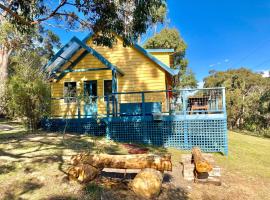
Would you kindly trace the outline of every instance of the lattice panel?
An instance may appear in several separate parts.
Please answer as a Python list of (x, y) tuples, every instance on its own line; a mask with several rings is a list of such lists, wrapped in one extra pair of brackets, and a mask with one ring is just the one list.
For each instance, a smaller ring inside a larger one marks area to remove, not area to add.
[(227, 143), (227, 137), (226, 118), (222, 119), (202, 119), (190, 120), (186, 119), (178, 120), (156, 121), (152, 120), (145, 120), (142, 116), (140, 120), (132, 121), (127, 121), (126, 119), (118, 118), (117, 120), (113, 120), (106, 123), (102, 119), (100, 123), (93, 119), (68, 119), (68, 121), (61, 119), (56, 119), (44, 120), (42, 124), (44, 128), (49, 131), (55, 131), (62, 132), (66, 126), (66, 132), (69, 132), (99, 136), (104, 136), (106, 133), (111, 139), (122, 142), (128, 142), (148, 144), (156, 145), (159, 146), (172, 147), (189, 150), (194, 146), (199, 146), (204, 152), (222, 152), (226, 154), (228, 150)]
[(45, 130), (55, 132), (63, 132), (66, 126), (66, 132), (76, 133), (83, 134), (87, 134), (97, 136), (104, 136), (106, 132), (106, 125), (104, 121), (102, 121), (98, 123), (97, 120), (89, 119), (66, 119), (68, 120), (60, 119), (48, 119), (42, 121), (42, 126)]
[(110, 138), (117, 141), (126, 142), (131, 142), (155, 145), (169, 147), (173, 147), (186, 150), (190, 149), (194, 146), (199, 146), (203, 151), (208, 152), (220, 152), (227, 153), (227, 137), (226, 120), (221, 119), (217, 120), (190, 120), (168, 121), (151, 121), (129, 122), (109, 122), (109, 134)]

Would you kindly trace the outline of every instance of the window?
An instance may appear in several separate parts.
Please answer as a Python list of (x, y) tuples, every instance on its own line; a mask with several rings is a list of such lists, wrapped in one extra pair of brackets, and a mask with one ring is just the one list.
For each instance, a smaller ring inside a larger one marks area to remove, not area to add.
[(91, 81), (85, 81), (84, 84), (84, 95), (87, 96), (95, 96), (96, 98), (97, 94), (97, 81), (95, 80)]
[(64, 85), (64, 102), (67, 103), (76, 102), (76, 82), (65, 82)]
[[(107, 101), (107, 96), (112, 94), (112, 80), (104, 80), (104, 100)], [(110, 95), (109, 100), (111, 101), (112, 100)]]
[(91, 80), (93, 81), (85, 81), (84, 84), (84, 89), (85, 103), (91, 103), (96, 102), (97, 98), (97, 81), (95, 80)]

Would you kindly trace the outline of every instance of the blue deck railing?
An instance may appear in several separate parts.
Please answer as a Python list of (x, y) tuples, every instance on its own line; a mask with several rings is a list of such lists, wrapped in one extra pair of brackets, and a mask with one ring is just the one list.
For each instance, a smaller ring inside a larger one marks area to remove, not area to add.
[(153, 114), (185, 115), (202, 114), (226, 114), (225, 92), (225, 88), (205, 88), (203, 89), (192, 89), (170, 90), (153, 91), (131, 92), (126, 92), (116, 93), (112, 94), (111, 101), (107, 101), (107, 116), (145, 116)]

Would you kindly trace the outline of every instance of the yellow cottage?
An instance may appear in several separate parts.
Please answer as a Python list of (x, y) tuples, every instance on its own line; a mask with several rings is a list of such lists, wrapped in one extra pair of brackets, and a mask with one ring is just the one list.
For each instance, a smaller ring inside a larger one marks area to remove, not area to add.
[[(90, 117), (99, 115), (104, 116), (108, 115), (113, 108), (114, 111), (129, 114), (131, 111), (133, 115), (140, 110), (141, 102), (146, 102), (144, 111), (153, 113), (155, 109), (163, 112), (167, 110), (166, 98), (169, 94), (164, 91), (171, 88), (171, 78), (179, 72), (169, 67), (172, 62), (171, 56), (174, 52), (173, 49), (145, 49), (136, 44), (124, 48), (122, 39), (119, 36), (115, 45), (111, 48), (94, 45), (90, 35), (83, 40), (73, 37), (62, 49), (61, 48), (45, 67), (50, 74), (52, 105), (52, 117), (69, 117), (73, 118), (82, 117)], [(141, 91), (161, 91), (156, 93), (147, 92), (142, 94)]]
[(179, 72), (170, 68), (171, 56), (174, 52), (170, 49), (163, 49), (147, 50), (136, 44), (124, 48), (121, 38), (117, 37), (117, 43), (111, 48), (94, 45), (90, 35), (83, 40), (73, 37), (51, 60), (45, 67), (50, 75), (52, 103), (52, 117), (42, 121), (42, 126), (45, 130), (54, 131), (66, 131), (75, 133), (96, 135), (122, 142), (132, 142), (187, 149), (197, 146), (208, 152), (222, 152), (227, 155), (228, 149), (226, 119), (225, 88), (214, 88), (192, 89), (171, 90), (172, 77)]

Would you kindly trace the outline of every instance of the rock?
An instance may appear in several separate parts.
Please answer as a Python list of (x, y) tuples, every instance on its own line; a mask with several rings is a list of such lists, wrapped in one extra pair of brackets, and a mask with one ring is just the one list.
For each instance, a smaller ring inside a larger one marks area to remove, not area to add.
[(146, 168), (139, 172), (131, 183), (131, 188), (137, 195), (142, 197), (145, 198), (153, 198), (158, 196), (160, 192), (162, 184), (163, 176), (163, 175), (161, 172), (154, 169), (148, 168)]

